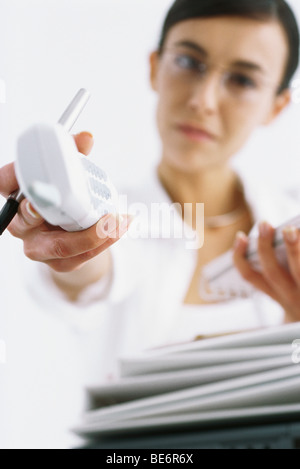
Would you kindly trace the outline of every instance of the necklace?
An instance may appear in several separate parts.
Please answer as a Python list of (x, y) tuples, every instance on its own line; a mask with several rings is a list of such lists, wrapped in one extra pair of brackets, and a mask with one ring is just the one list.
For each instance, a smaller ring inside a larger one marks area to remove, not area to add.
[(221, 215), (205, 217), (204, 222), (205, 227), (211, 229), (215, 229), (225, 227), (232, 225), (238, 221), (241, 217), (247, 213), (248, 207), (245, 201), (242, 183), (238, 179), (238, 184), (237, 191), (240, 195), (241, 201), (240, 206), (236, 208), (232, 211)]
[(206, 228), (213, 229), (220, 228), (232, 225), (238, 221), (241, 217), (241, 216), (245, 214), (246, 208), (245, 206), (241, 206), (243, 207), (239, 207), (232, 211), (221, 215), (206, 217), (204, 219), (204, 223)]
[[(238, 207), (231, 211), (224, 214), (213, 216), (204, 216), (204, 224), (205, 228), (210, 229), (216, 229), (230, 226), (234, 224), (247, 213), (249, 209), (246, 203), (244, 196), (243, 186), (241, 181), (238, 177), (237, 182), (237, 186), (236, 190), (238, 194), (239, 192), (241, 202)], [(160, 181), (165, 190), (167, 191), (172, 201), (173, 200), (170, 194), (166, 188), (158, 168), (157, 174)]]

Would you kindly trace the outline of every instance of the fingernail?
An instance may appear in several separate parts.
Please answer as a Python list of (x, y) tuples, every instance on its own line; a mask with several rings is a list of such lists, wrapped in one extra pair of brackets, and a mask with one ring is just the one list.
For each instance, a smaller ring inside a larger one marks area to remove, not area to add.
[(41, 217), (37, 211), (36, 213), (36, 211), (30, 203), (29, 200), (26, 204), (26, 209), (30, 216), (38, 220), (38, 219), (42, 218)]
[(119, 224), (117, 232), (117, 236), (120, 238), (128, 231), (131, 223), (135, 217), (132, 215), (127, 215), (129, 214), (122, 216), (122, 222)]
[(123, 222), (124, 218), (125, 217), (126, 217), (126, 215), (124, 216), (125, 215), (119, 214), (117, 214), (116, 217), (117, 220), (119, 225)]
[(123, 219), (119, 226), (119, 233), (120, 235), (127, 231), (134, 217), (131, 215), (125, 215), (127, 216), (123, 216)]
[(242, 246), (248, 241), (248, 237), (247, 236), (244, 232), (240, 231), (239, 231), (236, 236), (234, 247), (236, 249)]
[(293, 226), (289, 226), (289, 227), (284, 228), (283, 233), (285, 238), (289, 243), (293, 244), (297, 242), (299, 238), (299, 232), (297, 228)]
[(117, 217), (112, 214), (110, 214), (99, 221), (96, 228), (97, 235), (99, 238), (103, 238), (108, 237), (113, 234), (116, 230), (118, 224)]
[(264, 238), (268, 238), (270, 237), (272, 233), (272, 229), (271, 225), (267, 222), (261, 222), (259, 226), (259, 230), (260, 236)]
[(87, 131), (81, 131), (77, 133), (76, 136), (79, 136), (84, 134), (90, 136), (93, 140), (94, 138), (94, 137), (92, 133)]

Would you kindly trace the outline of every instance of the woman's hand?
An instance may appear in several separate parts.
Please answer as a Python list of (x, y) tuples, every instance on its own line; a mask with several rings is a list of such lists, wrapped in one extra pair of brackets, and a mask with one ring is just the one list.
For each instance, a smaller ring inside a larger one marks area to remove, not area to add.
[(284, 231), (284, 239), (286, 247), (289, 268), (289, 272), (278, 263), (275, 254), (275, 250), (272, 245), (275, 233), (275, 229), (265, 222), (260, 224), (260, 233), (258, 243), (258, 251), (262, 268), (262, 273), (255, 272), (245, 257), (248, 244), (248, 239), (246, 235), (242, 233), (238, 233), (235, 244), (234, 253), (234, 262), (242, 277), (256, 288), (269, 296), (281, 305), (286, 312), (286, 322), (295, 322), (300, 321), (300, 238), (299, 231), (295, 226), (287, 227)]
[[(70, 272), (79, 269), (84, 263), (97, 256), (121, 238), (128, 229), (130, 222), (130, 218), (126, 216), (122, 216), (122, 221), (118, 220), (113, 215), (106, 215), (95, 225), (85, 231), (70, 233), (65, 231), (58, 227), (54, 227), (50, 225), (37, 214), (25, 198), (20, 205), (18, 213), (9, 226), (8, 229), (12, 235), (22, 240), (24, 244), (24, 251), (26, 256), (32, 260), (42, 262), (48, 265), (56, 272)], [(18, 189), (18, 183), (15, 175), (14, 164), (10, 164), (0, 169), (0, 193), (7, 198), (9, 194)], [(85, 155), (89, 154), (93, 146), (93, 138), (88, 132), (82, 132), (74, 137), (79, 151)]]

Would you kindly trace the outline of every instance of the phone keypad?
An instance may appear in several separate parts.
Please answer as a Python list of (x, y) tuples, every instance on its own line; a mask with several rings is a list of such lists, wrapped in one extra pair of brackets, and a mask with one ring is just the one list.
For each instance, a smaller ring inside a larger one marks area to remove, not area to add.
[(106, 171), (104, 171), (87, 159), (82, 157), (82, 161), (81, 159), (84, 168), (89, 174), (91, 176), (99, 180), (101, 180), (107, 182), (107, 176), (105, 172)]
[(104, 170), (98, 167), (94, 164), (88, 159), (80, 156), (83, 167), (85, 171), (88, 188), (90, 195), (90, 200), (92, 209), (96, 212), (99, 217), (101, 217), (111, 212), (113, 205), (113, 195), (110, 188), (108, 178)]
[(97, 198), (97, 196), (107, 201), (111, 199), (112, 195), (111, 192), (107, 186), (93, 178), (89, 178), (89, 184), (92, 191)]

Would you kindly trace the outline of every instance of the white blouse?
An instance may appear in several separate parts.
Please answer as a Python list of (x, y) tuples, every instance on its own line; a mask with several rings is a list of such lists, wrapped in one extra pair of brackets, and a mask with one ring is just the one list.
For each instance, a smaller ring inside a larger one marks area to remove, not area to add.
[(241, 331), (258, 329), (272, 325), (280, 324), (282, 321), (282, 311), (274, 308), (262, 307), (262, 300), (255, 296), (253, 298), (239, 299), (233, 300), (211, 305), (190, 305), (184, 304), (179, 310), (174, 319), (168, 338), (168, 343), (186, 342), (201, 338), (206, 338), (223, 334), (237, 333)]
[[(226, 332), (236, 329), (247, 329), (251, 327), (260, 327), (263, 315), (263, 325), (275, 325), (282, 321), (283, 315), (281, 308), (265, 295), (258, 293), (253, 298), (229, 301), (217, 305), (199, 306), (199, 314), (194, 315), (197, 325), (185, 319), (183, 302), (197, 263), (197, 250), (187, 249), (187, 243), (195, 233), (185, 226), (185, 238), (175, 238), (167, 239), (163, 237), (164, 226), (155, 227), (156, 238), (148, 238), (149, 226), (148, 219), (142, 216), (128, 234), (111, 248), (113, 259), (113, 275), (87, 288), (82, 294), (77, 304), (71, 304), (56, 287), (46, 266), (30, 264), (34, 276), (26, 276), (29, 281), (28, 285), (32, 293), (40, 302), (43, 307), (55, 313), (57, 317), (82, 331), (101, 329), (107, 311), (114, 311), (122, 328), (122, 337), (119, 341), (120, 346), (125, 353), (127, 348), (139, 350), (161, 345), (171, 338), (170, 331), (178, 329), (176, 336), (187, 336), (186, 330), (195, 329), (195, 335)], [(299, 214), (299, 206), (296, 198), (280, 193), (276, 189), (258, 187), (257, 181), (249, 181), (240, 175), (243, 181), (246, 199), (257, 222), (267, 220), (275, 226)], [(152, 203), (171, 205), (171, 201), (160, 183), (155, 171), (138, 187), (130, 188), (123, 192), (127, 195), (129, 211), (137, 203), (144, 203), (150, 209)], [(182, 230), (183, 221), (178, 214), (175, 220), (175, 230)], [(251, 233), (258, 233), (257, 224)], [(181, 327), (176, 326), (179, 316)]]

